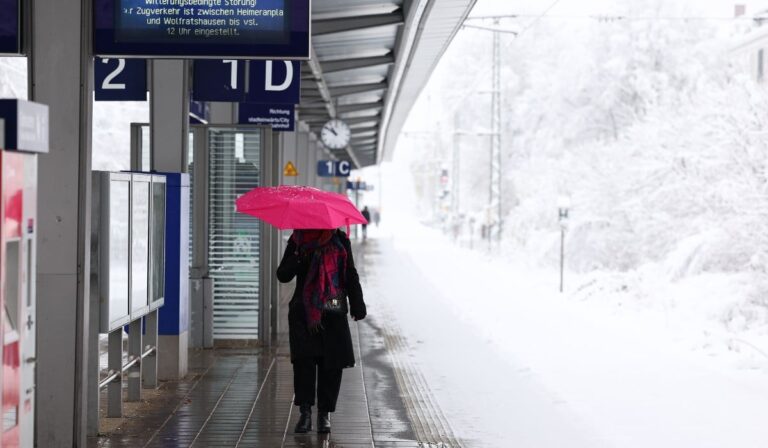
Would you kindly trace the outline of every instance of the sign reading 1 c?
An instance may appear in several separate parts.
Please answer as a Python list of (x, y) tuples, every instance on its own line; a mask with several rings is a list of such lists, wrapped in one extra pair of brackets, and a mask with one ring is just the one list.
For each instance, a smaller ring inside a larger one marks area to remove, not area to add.
[(352, 167), (351, 163), (348, 161), (320, 160), (322, 161), (318, 161), (318, 176), (323, 177), (347, 177), (351, 174)]

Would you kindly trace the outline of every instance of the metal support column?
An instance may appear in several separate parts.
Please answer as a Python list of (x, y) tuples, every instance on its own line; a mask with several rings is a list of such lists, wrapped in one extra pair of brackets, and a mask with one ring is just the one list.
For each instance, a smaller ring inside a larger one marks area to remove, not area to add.
[[(460, 124), (459, 113), (455, 111), (454, 116), (453, 151), (452, 156), (452, 174), (451, 178), (452, 194), (452, 213), (456, 216), (458, 215), (460, 207), (460, 150), (459, 139), (461, 134), (459, 130)], [(379, 185), (380, 193), (381, 191), (381, 185)]]
[[(190, 270), (191, 285), (190, 290), (190, 308), (191, 312), (190, 321), (193, 344), (194, 348), (213, 348), (213, 280), (209, 277), (208, 264), (208, 238), (209, 232), (208, 185), (209, 159), (208, 148), (209, 138), (208, 127), (193, 127), (194, 138), (193, 161), (191, 176), (191, 184), (192, 198), (190, 206), (192, 210), (192, 262)], [(228, 120), (227, 107), (212, 107), (212, 120)], [(220, 106), (225, 103), (216, 103)]]
[[(149, 389), (156, 388), (158, 384), (158, 364), (157, 349), (155, 352), (142, 360), (141, 364), (142, 386)], [(142, 345), (142, 350), (138, 352), (141, 357), (141, 352), (149, 347), (157, 347), (158, 341), (158, 310), (154, 310), (144, 318), (145, 333)]]
[(214, 125), (220, 125), (235, 124), (237, 121), (236, 109), (237, 105), (236, 103), (219, 102), (210, 102), (210, 123)]
[(100, 354), (99, 341), (100, 336), (99, 332), (100, 324), (100, 305), (99, 301), (96, 297), (92, 297), (89, 301), (89, 332), (88, 355), (88, 390), (87, 413), (87, 436), (97, 436), (99, 429), (99, 404), (100, 390), (98, 386), (100, 379), (100, 373), (99, 358)]
[[(275, 299), (278, 295), (277, 281), (274, 274), (277, 267), (275, 261), (277, 250), (277, 241), (280, 233), (272, 226), (261, 223), (261, 252), (259, 306), (259, 338), (264, 346), (268, 346), (272, 344), (273, 330), (273, 310), (276, 311), (277, 304)], [(281, 176), (280, 168), (279, 146), (280, 140), (279, 135), (275, 134), (270, 130), (265, 129), (263, 133), (262, 158), (262, 186), (276, 186)]]
[[(108, 337), (108, 369), (110, 374), (122, 372), (122, 351), (123, 332), (122, 328), (110, 333)], [(121, 374), (107, 386), (108, 401), (107, 410), (107, 417), (114, 418), (122, 417), (122, 391), (123, 377)]]
[[(128, 348), (128, 354), (129, 360), (133, 359), (137, 357), (141, 357), (142, 351), (142, 318), (129, 323)], [(140, 401), (141, 397), (141, 362), (130, 368), (126, 373), (127, 382), (128, 387), (127, 396), (125, 401), (130, 402)]]
[[(501, 239), (503, 226), (502, 173), (501, 126), (501, 85), (500, 36), (500, 32), (493, 32), (492, 42), (493, 50), (492, 77), (492, 113), (491, 150), (490, 201), (489, 205), (493, 228), (489, 235), (489, 241), (495, 236), (497, 240)], [(494, 28), (498, 28), (499, 19), (494, 19)]]
[(92, 15), (90, 0), (33, 0), (30, 5), (29, 50), (29, 98), (50, 106), (50, 131), (51, 153), (39, 158), (38, 204), (43, 204), (38, 213), (37, 249), (40, 254), (37, 265), (37, 344), (36, 445), (48, 448), (86, 446), (88, 393), (89, 292), (90, 256), (91, 142), (92, 59), (90, 48)]

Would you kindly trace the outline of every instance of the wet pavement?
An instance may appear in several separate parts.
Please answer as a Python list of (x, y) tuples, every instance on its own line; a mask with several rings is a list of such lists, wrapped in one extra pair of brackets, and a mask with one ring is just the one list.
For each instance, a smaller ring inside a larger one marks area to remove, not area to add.
[[(101, 435), (88, 440), (90, 447), (326, 447), (363, 448), (462, 447), (435, 401), (423, 376), (405, 360), (398, 335), (388, 334), (385, 325), (373, 315), (358, 323), (350, 323), (358, 362), (355, 368), (345, 370), (337, 410), (332, 416), (332, 434), (293, 434), (293, 428), (298, 418), (297, 408), (293, 406), (292, 370), (287, 343), (287, 334), (281, 334), (274, 348), (195, 350), (190, 352), (190, 374), (185, 380), (165, 382), (156, 390), (144, 391), (141, 403), (125, 403), (124, 419), (101, 419)], [(362, 278), (366, 275), (366, 254), (356, 250)]]

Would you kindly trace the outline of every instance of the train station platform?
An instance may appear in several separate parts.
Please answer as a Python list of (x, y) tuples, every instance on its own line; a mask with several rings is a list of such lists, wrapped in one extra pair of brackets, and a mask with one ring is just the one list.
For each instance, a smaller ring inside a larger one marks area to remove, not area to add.
[[(390, 334), (379, 316), (370, 315), (364, 320), (350, 325), (358, 364), (354, 368), (345, 370), (337, 410), (332, 416), (332, 434), (326, 435), (314, 433), (294, 434), (293, 430), (298, 418), (298, 408), (293, 406), (293, 377), (288, 345), (287, 325), (282, 327), (276, 344), (270, 348), (234, 348), (190, 351), (190, 375), (185, 380), (163, 382), (157, 390), (145, 390), (142, 402), (125, 404), (124, 418), (110, 419), (102, 415), (99, 436), (88, 440), (89, 447), (164, 447), (314, 447), (375, 448), (462, 447), (422, 375), (408, 365), (401, 338), (396, 334)], [(358, 246), (356, 252), (358, 268), (364, 283), (369, 272), (366, 251)], [(293, 288), (290, 284), (282, 290), (281, 300), (286, 306)], [(281, 322), (287, 322), (287, 316), (283, 315)], [(313, 427), (316, 412), (313, 408)]]

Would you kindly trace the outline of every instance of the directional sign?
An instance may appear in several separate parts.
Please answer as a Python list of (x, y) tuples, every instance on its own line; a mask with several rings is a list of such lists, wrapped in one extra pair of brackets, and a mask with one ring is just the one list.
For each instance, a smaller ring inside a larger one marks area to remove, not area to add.
[(323, 160), (318, 162), (318, 177), (349, 177), (352, 167), (350, 162), (344, 161)]
[(108, 59), (96, 58), (94, 64), (95, 86), (95, 101), (147, 101), (147, 65), (145, 59)]
[(247, 61), (231, 59), (233, 60), (194, 60), (193, 75), (193, 86), (192, 95), (194, 100), (203, 101), (240, 102), (244, 100), (246, 88), (246, 69)]
[(249, 90), (246, 97), (246, 102), (272, 104), (300, 104), (300, 92), (301, 64), (297, 61), (270, 61), (256, 60), (250, 62), (249, 71)]
[(272, 130), (277, 131), (293, 131), (295, 127), (295, 105), (270, 105), (247, 103), (239, 103), (239, 124), (252, 124), (266, 126), (271, 126)]

